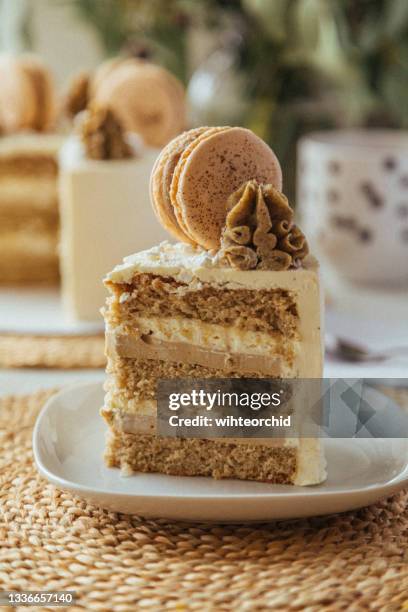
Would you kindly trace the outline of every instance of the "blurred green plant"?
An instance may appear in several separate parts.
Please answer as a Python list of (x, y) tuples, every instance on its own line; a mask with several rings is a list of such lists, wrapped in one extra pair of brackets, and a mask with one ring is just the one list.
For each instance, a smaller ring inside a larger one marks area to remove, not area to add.
[(180, 0), (61, 0), (71, 5), (79, 17), (95, 29), (108, 56), (112, 56), (120, 52), (124, 51), (138, 55), (146, 55), (153, 56), (183, 80), (187, 78), (186, 65), (186, 60), (188, 53), (186, 46), (188, 27), (188, 13), (183, 10)]
[[(124, 49), (134, 54), (147, 55), (164, 64), (187, 83), (189, 78), (189, 35), (194, 29), (207, 30), (216, 38), (218, 47), (232, 58), (229, 69), (236, 72), (239, 77), (231, 91), (231, 100), (222, 100), (223, 117), (228, 104), (234, 107), (238, 86), (244, 103), (239, 106), (239, 122), (252, 128), (273, 146), (285, 167), (289, 185), (289, 195), (293, 195), (294, 175), (294, 147), (299, 136), (312, 129), (345, 126), (377, 126), (408, 127), (408, 0), (70, 0), (78, 15), (95, 27), (108, 54), (112, 55)], [(216, 93), (222, 99), (222, 90)]]

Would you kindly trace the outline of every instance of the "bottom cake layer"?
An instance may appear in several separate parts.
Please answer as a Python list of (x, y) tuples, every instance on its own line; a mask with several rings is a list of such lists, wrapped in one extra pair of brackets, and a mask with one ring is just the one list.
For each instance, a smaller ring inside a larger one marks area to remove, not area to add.
[[(309, 447), (304, 450), (302, 459), (298, 447), (243, 444), (218, 440), (198, 439), (164, 438), (149, 434), (133, 434), (111, 430), (108, 433), (105, 454), (105, 462), (107, 466), (121, 468), (123, 475), (130, 475), (134, 472), (155, 472), (180, 476), (208, 476), (218, 479), (226, 478), (258, 481), (276, 484), (290, 484), (307, 485), (316, 484), (324, 480), (325, 474), (322, 458), (314, 440), (302, 440), (301, 444)], [(308, 464), (311, 460), (310, 470), (306, 468), (305, 459)]]
[(141, 472), (156, 472), (181, 476), (210, 476), (217, 479), (230, 478), (268, 482), (279, 484), (289, 484), (293, 482), (296, 474), (296, 448), (273, 448), (262, 446), (237, 445), (232, 443), (220, 443), (219, 441), (198, 439), (160, 438), (154, 435), (118, 433), (109, 431), (105, 455), (105, 461), (108, 467), (120, 467), (124, 473)]

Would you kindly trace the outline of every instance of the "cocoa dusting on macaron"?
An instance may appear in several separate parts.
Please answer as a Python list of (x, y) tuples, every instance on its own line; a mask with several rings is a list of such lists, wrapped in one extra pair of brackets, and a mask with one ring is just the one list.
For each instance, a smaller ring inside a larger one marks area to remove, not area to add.
[(280, 191), (282, 187), (282, 172), (277, 158), (268, 145), (248, 129), (237, 127), (211, 127), (192, 130), (178, 137), (167, 146), (160, 155), (152, 172), (151, 183), (152, 203), (158, 217), (167, 229), (180, 240), (198, 245), (206, 249), (219, 249), (221, 233), (225, 223), (227, 198), (246, 181), (253, 179), (261, 183), (269, 183)]
[(156, 161), (151, 174), (150, 185), (150, 190), (151, 200), (155, 214), (164, 228), (183, 242), (192, 243), (191, 239), (183, 231), (178, 223), (171, 200), (170, 194), (171, 184), (175, 168), (184, 150), (199, 136), (209, 128), (203, 127), (190, 130), (181, 134), (172, 140), (162, 151)]

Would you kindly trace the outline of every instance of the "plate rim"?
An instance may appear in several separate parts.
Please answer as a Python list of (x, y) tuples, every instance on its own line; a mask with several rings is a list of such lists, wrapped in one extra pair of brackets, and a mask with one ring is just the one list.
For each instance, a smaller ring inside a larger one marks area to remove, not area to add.
[(382, 485), (370, 484), (363, 487), (329, 491), (324, 489), (324, 482), (318, 485), (303, 487), (287, 485), (288, 491), (269, 491), (261, 492), (254, 497), (253, 493), (205, 493), (185, 494), (135, 493), (115, 491), (108, 489), (96, 487), (92, 487), (66, 479), (52, 471), (43, 460), (41, 451), (39, 447), (39, 438), (42, 426), (50, 411), (54, 410), (61, 398), (68, 394), (87, 389), (101, 389), (103, 382), (89, 381), (65, 386), (47, 400), (38, 415), (33, 430), (32, 441), (34, 460), (38, 471), (48, 480), (60, 488), (82, 493), (97, 494), (116, 498), (120, 496), (127, 499), (134, 499), (138, 498), (168, 500), (182, 499), (187, 501), (200, 499), (208, 501), (212, 499), (224, 501), (230, 499), (247, 501), (251, 499), (258, 501), (271, 501), (278, 498), (282, 502), (296, 499), (316, 498), (321, 497), (336, 499), (377, 491), (385, 496), (402, 489), (408, 482), (408, 461), (403, 469), (393, 478)]

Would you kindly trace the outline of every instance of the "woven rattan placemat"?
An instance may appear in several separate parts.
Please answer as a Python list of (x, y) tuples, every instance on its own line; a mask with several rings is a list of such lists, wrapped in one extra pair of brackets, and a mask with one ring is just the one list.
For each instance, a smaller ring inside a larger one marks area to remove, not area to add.
[(85, 503), (55, 489), (38, 475), (33, 464), (31, 446), (32, 427), (39, 410), (51, 392), (42, 392), (31, 396), (0, 399), (0, 466), (1, 488), (0, 513), (0, 589), (76, 590), (81, 610), (209, 610), (264, 611), (376, 610), (397, 611), (408, 609), (408, 491), (370, 507), (341, 515), (258, 525), (234, 525), (188, 524), (149, 520), (111, 513)]
[(105, 367), (104, 346), (104, 339), (102, 335), (79, 336), (35, 336), (0, 334), (0, 367), (9, 368), (31, 367), (68, 369), (81, 368), (98, 368)]

